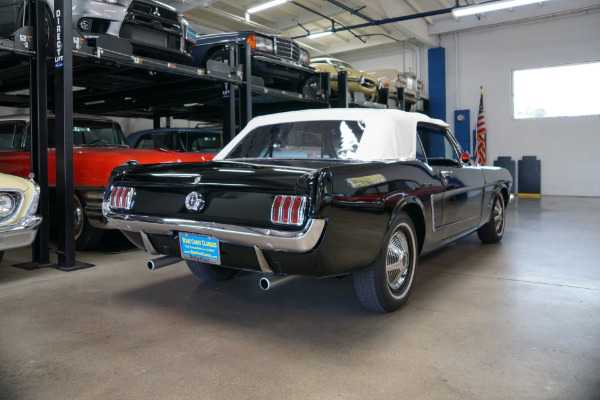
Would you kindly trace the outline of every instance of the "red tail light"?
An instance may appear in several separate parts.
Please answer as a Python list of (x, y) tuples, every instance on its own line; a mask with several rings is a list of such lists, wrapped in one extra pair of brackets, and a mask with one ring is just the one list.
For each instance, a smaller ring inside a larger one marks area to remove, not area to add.
[(121, 209), (130, 210), (132, 207), (135, 194), (135, 189), (128, 187), (121, 187), (117, 186), (112, 189), (110, 199), (110, 207), (116, 209)]
[(271, 213), (271, 222), (278, 224), (294, 225), (301, 226), (304, 222), (304, 210), (306, 203), (306, 197), (302, 196), (291, 196), (277, 195), (274, 200)]

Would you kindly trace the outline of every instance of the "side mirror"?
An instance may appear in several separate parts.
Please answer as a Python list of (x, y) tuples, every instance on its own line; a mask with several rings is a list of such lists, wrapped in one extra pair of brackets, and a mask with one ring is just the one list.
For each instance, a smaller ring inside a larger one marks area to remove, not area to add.
[(461, 156), (461, 161), (464, 163), (469, 163), (470, 161), (470, 156), (468, 152), (463, 152)]

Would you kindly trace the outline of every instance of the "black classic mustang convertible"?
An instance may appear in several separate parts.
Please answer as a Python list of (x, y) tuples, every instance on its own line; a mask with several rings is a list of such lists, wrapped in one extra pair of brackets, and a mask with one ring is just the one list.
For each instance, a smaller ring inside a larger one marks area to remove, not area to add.
[(240, 270), (261, 271), (267, 279), (288, 275), (328, 277), (352, 274), (358, 298), (365, 307), (378, 312), (390, 312), (400, 307), (407, 299), (411, 291), (418, 256), (473, 232), (485, 243), (499, 242), (503, 235), (511, 177), (507, 170), (494, 167), (476, 167), (462, 150), (444, 122), (419, 114), (393, 110), (357, 109), (324, 109), (291, 112), (257, 117), (210, 162), (161, 165), (126, 165), (115, 168), (109, 181), (103, 204), (104, 214), (111, 224), (122, 231), (137, 245), (152, 254), (165, 256), (148, 262), (151, 269), (185, 259), (190, 270), (199, 277), (213, 281), (231, 278)]

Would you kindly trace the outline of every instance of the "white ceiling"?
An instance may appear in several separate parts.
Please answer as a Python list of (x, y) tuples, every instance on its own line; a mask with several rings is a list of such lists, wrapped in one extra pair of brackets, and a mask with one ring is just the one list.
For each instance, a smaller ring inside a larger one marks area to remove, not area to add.
[[(199, 34), (230, 31), (251, 30), (297, 38), (303, 45), (310, 48), (312, 56), (325, 54), (330, 55), (367, 50), (380, 46), (385, 46), (407, 41), (427, 47), (439, 46), (439, 35), (487, 25), (503, 24), (525, 19), (542, 18), (587, 10), (600, 7), (600, 0), (554, 0), (483, 15), (454, 18), (448, 10), (456, 6), (456, 0), (290, 0), (283, 4), (246, 17), (246, 10), (270, 0), (163, 0), (182, 12)], [(331, 30), (333, 26), (336, 33), (315, 39), (299, 38), (308, 34)], [(459, 0), (459, 6), (483, 2), (480, 0)], [(438, 15), (420, 16), (423, 12), (444, 12)], [(388, 22), (399, 17), (409, 18), (403, 21)], [(348, 30), (343, 29), (368, 24)]]

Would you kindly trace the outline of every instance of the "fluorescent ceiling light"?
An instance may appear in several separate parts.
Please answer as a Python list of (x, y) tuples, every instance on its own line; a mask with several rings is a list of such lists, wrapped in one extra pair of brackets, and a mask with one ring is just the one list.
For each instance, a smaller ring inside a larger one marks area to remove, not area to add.
[(481, 3), (476, 5), (461, 7), (453, 9), (452, 12), (455, 17), (459, 17), (464, 16), (478, 14), (505, 9), (536, 3), (540, 3), (547, 0), (506, 0), (504, 1), (497, 1)]
[(314, 39), (325, 36), (329, 35), (333, 33), (332, 31), (325, 31), (323, 32), (322, 32), (311, 34), (307, 38)]
[(250, 14), (258, 12), (272, 7), (286, 3), (289, 0), (275, 0), (268, 2), (251, 8), (247, 10), (247, 13)]

